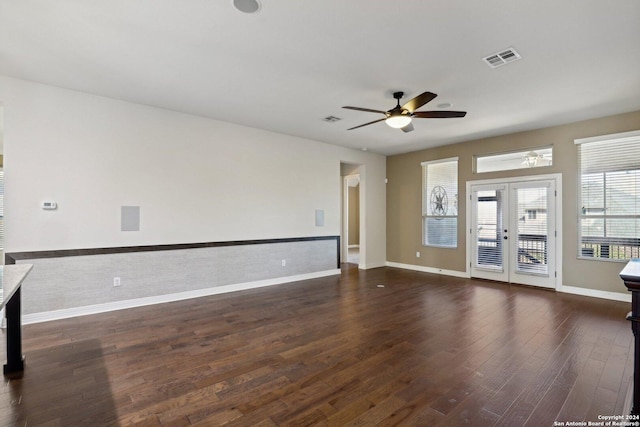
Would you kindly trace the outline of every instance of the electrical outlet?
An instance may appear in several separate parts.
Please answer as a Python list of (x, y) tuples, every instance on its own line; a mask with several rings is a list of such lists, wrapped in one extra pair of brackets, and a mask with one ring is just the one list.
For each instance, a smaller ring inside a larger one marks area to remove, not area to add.
[(282, 261), (282, 267), (285, 267), (286, 265), (286, 261), (284, 258)]
[(416, 258), (420, 258), (420, 253), (418, 250), (416, 253)]
[(113, 281), (113, 285), (114, 287), (118, 287), (121, 286), (121, 278), (119, 277), (114, 277)]

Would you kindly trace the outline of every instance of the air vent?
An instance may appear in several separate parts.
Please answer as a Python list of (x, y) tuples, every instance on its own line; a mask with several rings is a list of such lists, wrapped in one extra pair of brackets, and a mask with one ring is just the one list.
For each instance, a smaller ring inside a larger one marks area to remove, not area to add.
[(517, 60), (521, 59), (521, 55), (513, 48), (509, 48), (505, 50), (488, 56), (482, 59), (492, 68), (495, 68)]
[(331, 123), (333, 123), (341, 120), (342, 119), (331, 115), (324, 118), (323, 117), (323, 121)]

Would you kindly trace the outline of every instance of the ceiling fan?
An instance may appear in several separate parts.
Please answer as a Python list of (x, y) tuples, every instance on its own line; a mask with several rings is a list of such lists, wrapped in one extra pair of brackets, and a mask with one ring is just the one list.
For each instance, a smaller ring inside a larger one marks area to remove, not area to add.
[(541, 166), (546, 166), (552, 164), (552, 159), (551, 155), (547, 155), (533, 151), (529, 151), (525, 156), (521, 164), (526, 166), (533, 167), (540, 165)]
[(462, 111), (426, 111), (418, 112), (417, 109), (434, 99), (437, 95), (430, 92), (425, 92), (417, 96), (410, 100), (402, 106), (400, 106), (400, 99), (404, 96), (404, 92), (393, 92), (393, 96), (397, 101), (397, 105), (393, 108), (387, 111), (376, 110), (372, 109), (348, 106), (343, 106), (343, 108), (359, 111), (378, 113), (385, 115), (385, 117), (374, 121), (347, 129), (352, 130), (379, 122), (384, 120), (391, 128), (398, 128), (405, 132), (409, 132), (415, 130), (411, 122), (413, 118), (444, 118), (465, 117), (466, 112)]

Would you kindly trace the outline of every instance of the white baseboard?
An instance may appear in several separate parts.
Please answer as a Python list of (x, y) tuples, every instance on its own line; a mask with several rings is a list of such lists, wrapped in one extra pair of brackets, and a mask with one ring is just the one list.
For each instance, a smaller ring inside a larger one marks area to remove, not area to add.
[(449, 270), (437, 268), (413, 265), (393, 262), (386, 261), (386, 266), (424, 272), (444, 275), (462, 278), (468, 278), (470, 277), (468, 273), (459, 271)]
[[(52, 311), (39, 313), (27, 314), (22, 316), (22, 323), (26, 325), (36, 323), (119, 310), (188, 299), (257, 288), (341, 274), (340, 268), (313, 273), (229, 285), (150, 297), (141, 298)], [(569, 286), (562, 286), (559, 292), (618, 301), (625, 302), (631, 302), (631, 294), (605, 291)], [(391, 262), (387, 262), (385, 266), (430, 273), (439, 274), (462, 278), (469, 278), (468, 274), (464, 272)], [(370, 268), (382, 267), (384, 265), (366, 266)]]
[(584, 288), (569, 286), (562, 286), (559, 292), (592, 297), (611, 300), (619, 301), (624, 302), (631, 302), (632, 298), (630, 293), (622, 293), (606, 291)]
[[(604, 299), (625, 302), (631, 302), (631, 294), (606, 291), (569, 286), (560, 286), (562, 287), (556, 291), (565, 293)], [(446, 270), (436, 268), (420, 266), (391, 262), (386, 262), (387, 266), (423, 272), (446, 275), (463, 278), (470, 278), (470, 275), (465, 272)]]
[(364, 264), (360, 263), (358, 266), (360, 270), (365, 270), (384, 267), (387, 265), (385, 263), (379, 264), (381, 263), (368, 264)]
[(323, 277), (341, 274), (341, 269), (334, 269), (318, 272), (250, 282), (229, 285), (195, 290), (163, 295), (126, 300), (80, 307), (71, 308), (38, 313), (28, 314), (22, 316), (22, 324), (30, 324), (81, 316), (101, 313), (156, 304), (164, 303), (219, 294), (276, 285), (298, 281)]

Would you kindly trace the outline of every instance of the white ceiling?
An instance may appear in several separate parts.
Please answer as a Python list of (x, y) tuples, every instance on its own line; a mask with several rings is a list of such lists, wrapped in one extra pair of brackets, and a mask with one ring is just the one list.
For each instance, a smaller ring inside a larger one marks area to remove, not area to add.
[[(259, 14), (243, 14), (234, 8), (231, 0), (0, 0), (0, 74), (236, 123), (358, 149), (390, 154), (626, 112), (640, 110), (640, 0), (482, 0), (435, 1), (415, 0), (326, 0), (320, 1), (264, 0)], [(439, 96), (420, 110), (436, 110), (439, 103), (452, 103), (451, 109), (468, 111), (467, 118), (414, 120), (415, 131), (406, 134), (380, 123), (350, 131), (345, 129), (377, 119), (376, 114), (341, 109), (345, 104), (387, 111), (395, 105), (392, 91), (405, 90), (406, 100), (426, 90)], [(491, 70), (481, 58), (509, 47), (515, 48), (524, 59)], [(343, 120), (329, 124), (321, 119), (332, 114)]]

